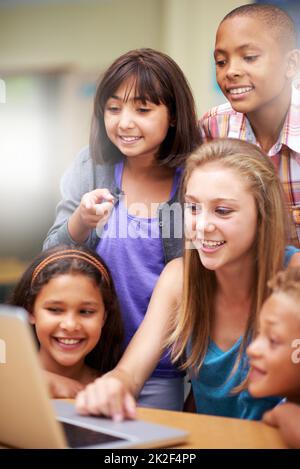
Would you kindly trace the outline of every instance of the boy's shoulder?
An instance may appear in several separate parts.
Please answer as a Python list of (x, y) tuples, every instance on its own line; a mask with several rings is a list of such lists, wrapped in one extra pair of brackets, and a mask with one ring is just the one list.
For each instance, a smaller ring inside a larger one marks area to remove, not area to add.
[(242, 128), (244, 120), (244, 114), (235, 111), (231, 106), (229, 102), (216, 106), (211, 109), (206, 113), (202, 117), (199, 121), (199, 127), (202, 137), (204, 141), (211, 138), (222, 138), (231, 136), (233, 138), (239, 138), (241, 128)]

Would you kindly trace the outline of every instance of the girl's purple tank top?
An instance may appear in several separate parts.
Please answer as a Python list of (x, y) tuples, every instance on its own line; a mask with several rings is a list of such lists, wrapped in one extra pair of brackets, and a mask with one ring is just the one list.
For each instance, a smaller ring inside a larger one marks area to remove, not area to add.
[[(106, 263), (112, 274), (121, 309), (125, 330), (125, 348), (142, 321), (146, 312), (152, 293), (159, 276), (165, 265), (162, 242), (160, 234), (158, 218), (140, 218), (130, 215), (121, 196), (119, 201), (114, 208), (108, 222), (104, 228), (102, 236), (96, 250)], [(182, 374), (171, 364), (168, 351), (162, 357), (153, 375), (160, 377), (177, 377)], [(124, 163), (120, 162), (115, 167), (115, 176), (117, 187), (121, 188)], [(178, 169), (175, 174), (170, 199), (174, 196), (178, 186), (182, 171)]]

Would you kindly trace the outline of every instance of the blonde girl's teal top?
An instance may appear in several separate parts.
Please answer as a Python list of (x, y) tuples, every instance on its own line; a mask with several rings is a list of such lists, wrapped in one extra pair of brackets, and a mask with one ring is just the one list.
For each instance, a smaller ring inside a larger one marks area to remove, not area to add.
[(236, 418), (258, 420), (262, 418), (263, 413), (277, 405), (282, 398), (280, 397), (272, 397), (257, 399), (251, 396), (246, 389), (236, 394), (231, 391), (245, 379), (249, 370), (248, 363), (246, 356), (242, 357), (239, 365), (236, 371), (232, 373), (242, 339), (240, 338), (229, 350), (225, 351), (221, 350), (212, 340), (210, 341), (205, 359), (200, 371), (196, 376), (192, 377), (192, 388), (196, 405), (197, 413)]
[[(241, 337), (229, 350), (223, 351), (211, 340), (202, 366), (198, 374), (191, 379), (197, 413), (237, 418), (258, 420), (262, 418), (263, 413), (277, 405), (282, 399), (282, 397), (270, 397), (257, 399), (251, 396), (247, 390), (242, 391), (234, 394), (233, 389), (245, 380), (249, 370), (249, 366), (246, 354), (242, 356), (238, 369), (233, 371), (238, 354), (242, 339)], [(300, 250), (290, 245), (285, 248), (285, 267), (290, 262), (292, 255)], [(189, 353), (191, 343), (187, 348), (187, 353)]]

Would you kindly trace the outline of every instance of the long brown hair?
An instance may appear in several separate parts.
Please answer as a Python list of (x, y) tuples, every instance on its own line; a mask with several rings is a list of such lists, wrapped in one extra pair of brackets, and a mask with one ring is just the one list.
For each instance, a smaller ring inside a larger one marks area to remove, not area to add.
[(200, 132), (197, 126), (197, 120), (194, 99), (188, 83), (180, 67), (167, 54), (148, 48), (129, 51), (114, 61), (104, 74), (98, 86), (94, 102), (94, 110), (90, 138), (90, 149), (92, 157), (96, 163), (108, 162), (113, 163), (122, 159), (122, 155), (109, 139), (106, 132), (104, 121), (104, 113), (106, 102), (124, 82), (132, 78), (135, 95), (143, 101), (147, 100), (156, 104), (164, 104), (168, 109), (171, 124), (166, 137), (160, 146), (157, 157), (158, 163), (173, 166), (179, 166), (185, 159), (186, 155), (192, 152), (201, 142)]
[[(255, 268), (252, 283), (252, 305), (241, 347), (239, 357), (241, 357), (249, 338), (255, 331), (257, 317), (263, 302), (269, 294), (268, 279), (283, 267), (284, 252), (286, 237), (286, 212), (282, 188), (271, 160), (257, 146), (235, 139), (217, 139), (204, 144), (187, 158), (183, 181), (182, 192), (186, 192), (187, 184), (194, 170), (199, 168), (207, 163), (216, 162), (225, 168), (233, 169), (245, 183), (246, 187), (254, 197), (257, 209), (257, 233), (253, 252)], [(188, 343), (191, 351), (181, 367), (198, 371), (202, 364), (207, 350), (214, 312), (213, 303), (217, 285), (215, 272), (206, 269), (201, 263), (197, 249), (185, 250), (184, 257), (184, 280), (183, 301), (181, 311), (174, 318), (174, 324), (173, 331), (168, 342), (172, 345), (172, 357), (175, 362), (183, 356)]]

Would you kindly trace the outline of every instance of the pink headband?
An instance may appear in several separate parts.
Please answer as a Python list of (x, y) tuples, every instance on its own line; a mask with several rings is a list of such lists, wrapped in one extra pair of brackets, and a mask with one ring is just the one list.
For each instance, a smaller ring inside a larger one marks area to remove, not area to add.
[(82, 252), (76, 250), (68, 249), (51, 255), (42, 261), (35, 269), (33, 273), (31, 283), (32, 287), (36, 279), (39, 274), (47, 265), (60, 259), (69, 258), (74, 258), (78, 259), (83, 260), (92, 265), (99, 271), (106, 281), (110, 287), (110, 279), (107, 271), (103, 264), (99, 261), (89, 254)]

